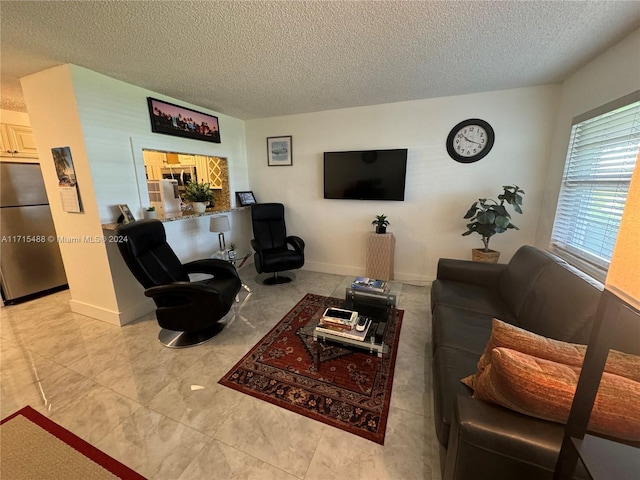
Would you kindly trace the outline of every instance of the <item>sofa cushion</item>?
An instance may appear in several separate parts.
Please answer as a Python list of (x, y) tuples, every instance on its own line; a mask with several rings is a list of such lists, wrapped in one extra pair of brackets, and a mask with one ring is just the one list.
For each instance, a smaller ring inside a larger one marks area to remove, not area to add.
[[(491, 360), (491, 353), (494, 348), (501, 347), (507, 348), (539, 358), (575, 367), (582, 367), (587, 346), (559, 341), (547, 338), (493, 318), (490, 337), (478, 363), (477, 374), (481, 373)], [(610, 350), (605, 367), (606, 372), (614, 374), (640, 382), (640, 356), (623, 353), (614, 350)]]
[(526, 299), (522, 310), (518, 316), (517, 326), (541, 335), (559, 340), (580, 343), (587, 343), (599, 300), (601, 291), (598, 287), (599, 283), (578, 271), (564, 262), (560, 261), (550, 263), (546, 269), (540, 274)]
[(507, 264), (475, 262), (467, 260), (440, 258), (437, 265), (437, 273), (436, 277), (439, 279), (473, 284), (489, 288), (493, 290), (497, 289), (502, 275), (507, 268)]
[(458, 395), (471, 396), (473, 391), (461, 383), (459, 379), (474, 373), (477, 365), (478, 355), (461, 350), (448, 347), (439, 347), (434, 355), (432, 368), (434, 389), (433, 393), (434, 411), (434, 417), (437, 437), (441, 445), (446, 448), (448, 441), (453, 409)]
[(640, 355), (640, 316), (637, 312), (630, 308), (623, 306), (618, 312), (617, 318), (615, 321), (616, 325), (611, 347), (616, 350), (636, 355)]
[[(538, 358), (506, 348), (494, 348), (491, 355), (491, 362), (476, 379), (473, 397), (503, 406), (526, 415), (561, 423), (565, 423), (568, 417), (579, 375), (581, 369)], [(640, 405), (637, 401), (640, 396), (640, 383), (632, 380), (604, 372), (590, 418), (589, 429), (592, 431), (631, 441), (640, 441)]]
[(550, 254), (531, 246), (523, 246), (516, 251), (508, 264), (505, 271), (501, 277), (498, 289), (501, 297), (507, 306), (513, 313), (516, 317), (519, 317), (524, 307), (525, 301), (531, 290), (536, 283), (539, 276), (553, 260)]
[(444, 305), (475, 312), (482, 313), (509, 321), (515, 318), (500, 296), (498, 291), (481, 286), (454, 281), (437, 279), (432, 284), (431, 294), (434, 308), (440, 305)]
[(437, 305), (433, 313), (432, 334), (433, 348), (434, 352), (439, 346), (445, 346), (465, 350), (479, 356), (483, 353), (492, 331), (491, 315), (473, 312), (449, 306)]

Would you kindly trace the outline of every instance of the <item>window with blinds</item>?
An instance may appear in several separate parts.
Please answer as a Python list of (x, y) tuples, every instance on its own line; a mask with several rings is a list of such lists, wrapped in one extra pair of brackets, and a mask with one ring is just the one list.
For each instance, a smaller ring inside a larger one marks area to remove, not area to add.
[(623, 98), (574, 119), (550, 245), (560, 251), (568, 253), (571, 258), (587, 263), (601, 273), (600, 278), (604, 280), (614, 248), (632, 174), (635, 167), (640, 145), (640, 91)]

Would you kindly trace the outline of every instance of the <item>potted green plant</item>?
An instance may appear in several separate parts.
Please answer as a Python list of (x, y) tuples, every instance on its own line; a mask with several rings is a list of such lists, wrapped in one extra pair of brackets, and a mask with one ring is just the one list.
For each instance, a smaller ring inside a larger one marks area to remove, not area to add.
[(188, 182), (185, 186), (184, 200), (192, 203), (194, 211), (198, 213), (202, 213), (206, 210), (207, 204), (213, 205), (214, 199), (209, 183), (201, 182), (203, 183), (195, 182)]
[(372, 225), (376, 225), (376, 233), (381, 234), (386, 233), (386, 228), (390, 223), (387, 219), (386, 215), (382, 214), (381, 215), (377, 215), (373, 221), (372, 220)]
[(151, 206), (146, 209), (146, 213), (145, 214), (146, 218), (153, 219), (157, 218), (157, 214), (154, 206)]
[(489, 249), (489, 242), (492, 236), (498, 233), (502, 233), (510, 229), (514, 229), (519, 230), (517, 226), (511, 223), (511, 216), (507, 210), (505, 203), (511, 206), (515, 212), (522, 214), (522, 196), (525, 192), (516, 185), (511, 186), (503, 186), (503, 193), (498, 196), (498, 200), (482, 198), (472, 204), (463, 218), (470, 220), (467, 226), (467, 231), (461, 234), (466, 236), (476, 232), (482, 237), (482, 241), (484, 245), (483, 249), (472, 249), (472, 257), (474, 261), (486, 262), (490, 262), (494, 263), (498, 261), (500, 252)]

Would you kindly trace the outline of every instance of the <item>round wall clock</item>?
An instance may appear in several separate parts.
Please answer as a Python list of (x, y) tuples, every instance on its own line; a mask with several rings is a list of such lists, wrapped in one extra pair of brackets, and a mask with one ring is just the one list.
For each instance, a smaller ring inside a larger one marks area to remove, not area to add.
[(455, 160), (462, 163), (472, 163), (481, 159), (487, 155), (493, 146), (495, 137), (493, 128), (485, 121), (478, 119), (469, 119), (459, 123), (452, 129), (447, 138), (446, 145), (449, 155)]

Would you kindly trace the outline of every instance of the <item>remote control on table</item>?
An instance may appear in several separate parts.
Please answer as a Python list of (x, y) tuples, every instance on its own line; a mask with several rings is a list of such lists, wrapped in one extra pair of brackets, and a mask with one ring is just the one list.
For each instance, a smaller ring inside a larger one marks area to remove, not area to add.
[(379, 343), (383, 341), (384, 334), (386, 329), (386, 322), (379, 322), (377, 330), (376, 328), (375, 337), (375, 341)]
[(358, 321), (356, 325), (356, 331), (364, 331), (371, 319), (369, 317), (365, 316), (359, 316)]

